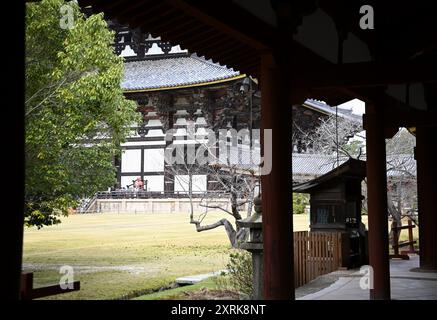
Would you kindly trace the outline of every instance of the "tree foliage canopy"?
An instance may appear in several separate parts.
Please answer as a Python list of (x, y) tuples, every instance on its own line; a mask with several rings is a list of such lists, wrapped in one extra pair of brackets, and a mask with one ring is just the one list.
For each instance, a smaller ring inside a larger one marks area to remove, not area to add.
[[(45, 0), (39, 3), (26, 3), (25, 35), (26, 33), (25, 79), (25, 224), (39, 227), (59, 222), (59, 215), (67, 213), (68, 208), (76, 205), (78, 199), (89, 196), (98, 191), (114, 184), (116, 179), (113, 158), (120, 152), (119, 145), (128, 133), (129, 125), (138, 120), (135, 103), (124, 98), (120, 85), (123, 74), (123, 60), (114, 53), (112, 46), (114, 35), (107, 27), (102, 14), (85, 17), (75, 2), (66, 2), (62, 0)], [(72, 28), (62, 28), (60, 22), (62, 15), (61, 6), (68, 6)]]

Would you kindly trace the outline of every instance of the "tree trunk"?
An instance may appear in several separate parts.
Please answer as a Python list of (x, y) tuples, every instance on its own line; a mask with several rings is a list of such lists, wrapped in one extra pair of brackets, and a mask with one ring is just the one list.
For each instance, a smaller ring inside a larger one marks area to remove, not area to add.
[(239, 212), (238, 207), (238, 198), (237, 193), (233, 191), (232, 193), (231, 191), (231, 208), (232, 214), (236, 220), (240, 220), (242, 218)]
[[(388, 202), (387, 200), (389, 214), (390, 214), (398, 227), (402, 226), (401, 215), (401, 214), (396, 208), (394, 204), (390, 193), (387, 194)], [(389, 237), (389, 241), (393, 247), (394, 243), (394, 231), (390, 230)], [(400, 228), (397, 232), (397, 237), (399, 240), (399, 238), (401, 230)]]

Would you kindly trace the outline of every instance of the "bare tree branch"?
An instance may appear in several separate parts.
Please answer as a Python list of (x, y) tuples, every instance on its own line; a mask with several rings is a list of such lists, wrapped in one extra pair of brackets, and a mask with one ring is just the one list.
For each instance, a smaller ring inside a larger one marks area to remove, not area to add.
[(224, 226), (230, 242), (231, 242), (232, 247), (236, 247), (237, 242), (236, 241), (236, 232), (234, 228), (230, 222), (226, 219), (221, 219), (215, 223), (207, 225), (201, 226), (199, 221), (191, 220), (190, 222), (191, 224), (195, 224), (197, 232), (201, 232), (214, 229), (221, 226)]
[[(178, 188), (184, 190), (190, 201), (190, 223), (195, 225), (198, 232), (214, 229), (220, 226), (224, 226), (230, 242), (233, 247), (246, 236), (247, 232), (244, 228), (238, 228), (235, 230), (230, 221), (224, 218), (212, 224), (202, 225), (202, 223), (206, 217), (209, 209), (217, 210), (232, 216), (235, 222), (243, 218), (240, 213), (241, 207), (247, 204), (250, 208), (253, 200), (253, 192), (258, 178), (255, 177), (253, 170), (244, 168), (237, 165), (231, 164), (228, 157), (225, 161), (216, 154), (216, 146), (212, 146), (205, 142), (206, 139), (199, 139), (195, 135), (188, 138), (195, 141), (197, 148), (196, 152), (206, 152), (210, 156), (209, 163), (201, 166), (197, 164), (189, 164), (184, 150), (183, 161), (179, 162), (181, 164), (169, 166), (168, 179), (174, 181)], [(199, 175), (209, 177), (207, 183), (209, 187), (207, 192), (199, 190), (195, 183), (194, 178)], [(193, 202), (197, 189), (201, 195), (198, 207), (205, 209), (196, 219), (195, 215)]]

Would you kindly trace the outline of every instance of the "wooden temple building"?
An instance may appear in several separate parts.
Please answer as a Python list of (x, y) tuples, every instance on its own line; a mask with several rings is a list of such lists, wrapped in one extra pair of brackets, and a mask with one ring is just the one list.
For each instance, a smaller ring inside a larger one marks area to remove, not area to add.
[[(125, 74), (122, 84), (126, 97), (137, 102), (138, 110), (142, 115), (143, 122), (132, 126), (132, 133), (121, 146), (123, 151), (120, 159), (116, 159), (115, 164), (117, 168), (117, 184), (114, 189), (124, 189), (132, 185), (136, 178), (141, 178), (145, 183), (145, 190), (155, 193), (162, 193), (164, 197), (170, 197), (175, 193), (183, 195), (184, 186), (178, 185), (183, 181), (174, 177), (174, 168), (170, 169), (164, 160), (164, 150), (170, 143), (164, 139), (168, 129), (177, 129), (174, 139), (181, 138), (187, 143), (201, 144), (187, 137), (187, 127), (190, 123), (195, 126), (195, 135), (200, 139), (207, 128), (216, 132), (220, 129), (260, 129), (260, 116), (261, 94), (256, 81), (247, 75), (183, 50), (177, 45), (173, 45), (138, 29), (132, 29), (115, 21), (109, 20), (108, 25), (115, 33), (115, 52), (124, 57)], [(305, 153), (304, 133), (314, 130), (323, 118), (336, 114), (335, 109), (323, 102), (308, 98), (303, 104), (293, 106), (293, 126), (295, 134), (292, 147), (294, 153)], [(199, 171), (193, 179), (196, 191), (200, 192), (216, 190), (213, 179)], [(345, 110), (338, 109), (337, 116), (352, 121), (361, 122), (361, 118)], [(302, 163), (309, 161), (304, 158), (295, 158)], [(255, 148), (259, 154), (259, 140)]]
[[(369, 290), (371, 299), (391, 299), (387, 213), (387, 196), (385, 139), (391, 137), (401, 127), (414, 128), (416, 139), (417, 182), (420, 231), (420, 269), (437, 270), (437, 187), (437, 167), (434, 162), (434, 153), (437, 148), (435, 134), (437, 123), (437, 77), (435, 72), (437, 28), (434, 9), (430, 5), (417, 1), (402, 5), (384, 1), (365, 1), (374, 10), (366, 10), (372, 17), (366, 17), (360, 10), (363, 3), (359, 1), (303, 0), (216, 1), (174, 0), (151, 1), (147, 0), (78, 0), (82, 7), (91, 6), (93, 12), (104, 12), (107, 17), (132, 28), (143, 30), (197, 54), (257, 79), (261, 94), (260, 129), (273, 129), (272, 152), (272, 172), (262, 177), (263, 250), (264, 299), (294, 299), (293, 240), (292, 205), (292, 171), (290, 167), (292, 152), (292, 105), (301, 105), (310, 97), (323, 100), (332, 105), (338, 105), (355, 97), (365, 101), (364, 127), (366, 131), (366, 164), (368, 211), (368, 241), (369, 261), (374, 273), (373, 289)], [(21, 266), (21, 253), (23, 220), (18, 206), (15, 221), (8, 226), (17, 232), (10, 245), (19, 252), (9, 250), (4, 258), (11, 266), (10, 281), (3, 288), (11, 298), (19, 299), (19, 277)]]

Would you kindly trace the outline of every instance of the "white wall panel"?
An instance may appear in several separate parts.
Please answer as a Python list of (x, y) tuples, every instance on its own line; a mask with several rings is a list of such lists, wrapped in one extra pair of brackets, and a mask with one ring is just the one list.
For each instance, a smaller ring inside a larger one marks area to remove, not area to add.
[[(132, 180), (136, 180), (139, 176), (121, 176), (121, 188), (127, 188), (127, 185), (131, 185), (132, 184)], [(130, 188), (132, 188), (131, 186)]]
[(151, 126), (162, 126), (162, 122), (158, 119), (150, 119), (147, 124), (146, 127)]
[(147, 179), (147, 191), (157, 191), (161, 192), (164, 191), (164, 176), (162, 175), (159, 175), (155, 176), (144, 176), (144, 180), (145, 184)]
[[(207, 190), (207, 176), (205, 175), (194, 175), (192, 178), (193, 192), (203, 192)], [(189, 187), (189, 176), (187, 175), (176, 175), (175, 178), (175, 191), (179, 191), (181, 193), (188, 193)]]
[(121, 167), (121, 172), (140, 172), (141, 170), (141, 150), (139, 149), (130, 149), (128, 150), (123, 150), (122, 152)]
[(144, 152), (144, 172), (155, 172), (164, 171), (164, 149), (145, 149)]

